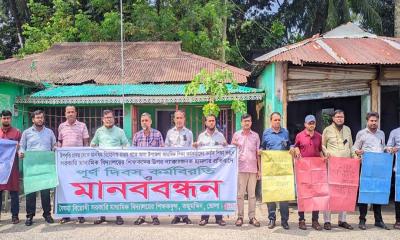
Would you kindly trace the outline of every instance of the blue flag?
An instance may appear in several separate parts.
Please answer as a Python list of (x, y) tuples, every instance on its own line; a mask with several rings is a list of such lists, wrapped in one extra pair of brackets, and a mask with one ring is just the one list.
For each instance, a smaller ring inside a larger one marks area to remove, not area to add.
[(5, 139), (0, 139), (0, 184), (7, 184), (13, 165), (17, 147), (18, 142), (16, 141), (9, 140)]
[(362, 166), (360, 180), (359, 198), (358, 201), (360, 203), (383, 204), (388, 204), (390, 192), (391, 179), (392, 173), (393, 156), (389, 153), (377, 153), (367, 152), (363, 154)]

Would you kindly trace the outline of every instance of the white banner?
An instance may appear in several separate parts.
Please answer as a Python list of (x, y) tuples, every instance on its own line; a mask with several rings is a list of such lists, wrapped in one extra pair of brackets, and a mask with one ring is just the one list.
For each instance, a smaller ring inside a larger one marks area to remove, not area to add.
[(159, 215), (214, 214), (233, 214), (236, 209), (237, 183), (237, 159), (236, 148), (232, 146), (226, 147), (211, 147), (195, 149), (177, 148), (141, 148), (119, 149), (79, 148), (61, 148), (56, 150), (56, 159), (59, 184), (56, 190), (56, 203), (55, 208), (56, 216), (61, 217), (86, 216), (130, 216), (155, 214)]

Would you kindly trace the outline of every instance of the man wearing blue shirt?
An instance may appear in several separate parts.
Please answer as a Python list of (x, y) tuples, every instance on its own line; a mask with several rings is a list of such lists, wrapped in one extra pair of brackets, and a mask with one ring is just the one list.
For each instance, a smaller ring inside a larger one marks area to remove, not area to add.
[[(271, 128), (265, 130), (263, 134), (262, 141), (262, 148), (266, 150), (288, 150), (290, 145), (289, 142), (289, 134), (286, 129), (281, 127), (281, 115), (279, 112), (275, 112), (270, 115)], [(288, 201), (283, 201), (278, 204), (280, 205), (281, 223), (282, 227), (287, 230), (289, 227), (288, 222), (289, 216)], [(268, 216), (269, 220), (268, 228), (272, 230), (275, 226), (276, 216), (276, 203), (272, 202), (267, 204), (268, 208)]]
[[(26, 151), (52, 151), (56, 143), (56, 138), (52, 130), (45, 127), (44, 124), (44, 112), (41, 110), (37, 110), (32, 113), (32, 118), (33, 126), (25, 130), (22, 135), (20, 143), (19, 157), (22, 159)], [(43, 210), (43, 217), (47, 223), (55, 223), (51, 215), (50, 193), (50, 189), (40, 190), (41, 197), (41, 201)], [(26, 194), (26, 206), (27, 218), (25, 224), (27, 226), (31, 226), (33, 223), (33, 217), (35, 216), (36, 208), (36, 192)]]

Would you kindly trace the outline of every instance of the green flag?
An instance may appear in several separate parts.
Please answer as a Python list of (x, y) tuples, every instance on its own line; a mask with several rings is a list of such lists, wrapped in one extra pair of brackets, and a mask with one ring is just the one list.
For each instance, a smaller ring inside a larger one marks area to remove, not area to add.
[(23, 174), (24, 190), (25, 194), (26, 194), (46, 189), (55, 188), (58, 184), (58, 179), (56, 170), (55, 157), (55, 153), (51, 151), (29, 151), (25, 152), (23, 160)]

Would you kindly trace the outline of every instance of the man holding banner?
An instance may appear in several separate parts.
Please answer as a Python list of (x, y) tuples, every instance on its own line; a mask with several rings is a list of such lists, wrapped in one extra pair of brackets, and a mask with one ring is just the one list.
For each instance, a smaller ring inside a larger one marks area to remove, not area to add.
[[(79, 122), (77, 119), (77, 112), (75, 106), (67, 106), (65, 109), (65, 113), (66, 121), (60, 124), (58, 131), (58, 147), (81, 147), (85, 146), (85, 147), (89, 146), (89, 135), (88, 130), (85, 123)], [(60, 221), (61, 224), (63, 224), (70, 221), (70, 218), (62, 218)], [(79, 223), (85, 223), (85, 218), (83, 217), (78, 217)]]
[[(13, 153), (13, 156), (7, 156), (13, 159), (13, 161), (10, 176), (9, 174), (8, 181), (4, 184), (0, 184), (0, 210), (2, 205), (2, 194), (5, 189), (10, 192), (11, 199), (11, 203), (12, 223), (17, 225), (19, 222), (19, 185), (19, 165), (18, 158)], [(11, 126), (12, 113), (6, 109), (1, 112), (1, 124), (0, 139), (6, 139), (15, 141), (18, 143), (21, 137), (21, 132), (17, 129)], [(4, 153), (8, 152), (6, 150), (0, 149)], [(4, 174), (3, 173), (0, 169), (0, 174)], [(13, 147), (16, 148), (15, 144)]]
[[(112, 110), (103, 110), (103, 116), (102, 120), (103, 122), (103, 126), (96, 130), (95, 134), (92, 140), (90, 145), (93, 147), (109, 148), (126, 147), (128, 144), (128, 140), (126, 136), (124, 131), (120, 128), (114, 125), (115, 123), (114, 114)], [(121, 226), (124, 222), (122, 216), (116, 216), (116, 224)], [(100, 224), (106, 221), (106, 217), (102, 216), (93, 223), (96, 224)]]
[[(305, 118), (305, 124), (304, 122), (305, 129), (301, 132), (296, 135), (294, 149), (295, 158), (298, 159), (295, 161), (301, 161), (301, 157), (323, 157), (322, 148), (322, 135), (315, 130), (316, 124), (316, 119), (314, 115), (307, 115)], [(312, 211), (312, 228), (319, 231), (323, 230), (318, 221), (319, 215), (319, 211)], [(298, 212), (299, 218), (299, 229), (306, 230), (307, 228), (305, 223), (304, 212)]]
[[(52, 151), (56, 143), (56, 138), (52, 130), (45, 127), (44, 125), (45, 113), (41, 110), (37, 110), (32, 113), (32, 118), (33, 126), (25, 130), (22, 135), (20, 143), (19, 157), (23, 159), (26, 151)], [(43, 209), (43, 217), (47, 223), (55, 223), (51, 215), (50, 189), (45, 189), (41, 190), (40, 189), (42, 207)], [(35, 216), (36, 208), (36, 192), (33, 192), (26, 195), (26, 204), (27, 218), (25, 224), (27, 226), (31, 226), (33, 223), (33, 217)]]
[(259, 151), (260, 141), (259, 135), (255, 132), (251, 130), (252, 120), (251, 115), (247, 114), (243, 114), (241, 118), (241, 123), (242, 129), (238, 131), (233, 135), (232, 144), (237, 146), (239, 152), (238, 161), (239, 166), (238, 181), (238, 192), (237, 196), (238, 212), (238, 218), (235, 224), (237, 226), (242, 226), (244, 215), (244, 195), (247, 189), (249, 203), (248, 210), (249, 224), (260, 228), (260, 224), (255, 217), (256, 201), (255, 193), (257, 180), (261, 178), (261, 173), (260, 171), (261, 167)]
[[(163, 147), (164, 145), (164, 141), (161, 132), (155, 129), (151, 128), (152, 122), (151, 115), (146, 112), (141, 115), (141, 124), (142, 130), (136, 133), (133, 137), (132, 142), (132, 146), (139, 147)], [(133, 223), (136, 225), (140, 225), (144, 223), (145, 223), (145, 216), (139, 216), (139, 218)], [(152, 224), (154, 225), (158, 225), (161, 223), (160, 222), (157, 215), (152, 215)]]
[[(273, 112), (270, 116), (271, 128), (265, 130), (263, 134), (262, 143), (262, 148), (265, 150), (288, 150), (290, 145), (289, 142), (289, 134), (286, 129), (281, 127), (281, 114), (278, 112)], [(289, 206), (288, 201), (281, 201), (279, 203), (281, 218), (281, 224), (284, 229), (289, 229), (288, 221), (289, 217)], [(268, 219), (270, 220), (268, 226), (269, 229), (273, 229), (276, 225), (275, 220), (276, 222), (276, 203), (274, 202), (267, 203), (268, 209)]]
[[(383, 153), (385, 148), (385, 133), (378, 128), (379, 114), (376, 112), (369, 112), (366, 117), (367, 123), (367, 128), (359, 131), (356, 136), (356, 140), (353, 147), (353, 150), (357, 156), (361, 158), (362, 155), (367, 152)], [(373, 208), (375, 221), (375, 226), (388, 230), (390, 229), (384, 224), (382, 216), (380, 204), (373, 204)], [(360, 213), (359, 220), (359, 228), (366, 231), (366, 217), (368, 209), (368, 203), (359, 203), (359, 209)]]
[[(175, 126), (168, 131), (166, 136), (165, 145), (167, 147), (185, 147), (187, 148), (192, 146), (193, 142), (193, 135), (192, 131), (186, 128), (185, 125), (185, 112), (181, 110), (177, 110), (174, 114), (174, 120)], [(180, 222), (181, 221), (187, 224), (192, 224), (191, 220), (189, 219), (188, 215), (176, 215), (171, 222), (171, 224), (176, 224)]]
[[(194, 148), (195, 147), (212, 146), (226, 146), (227, 142), (223, 134), (216, 129), (216, 116), (214, 115), (208, 115), (205, 120), (206, 130), (199, 135), (197, 141), (198, 142), (193, 143)], [(203, 215), (201, 216), (201, 220), (199, 223), (200, 226), (204, 226), (208, 224), (209, 219), (209, 215)], [(215, 215), (216, 223), (221, 226), (225, 226), (226, 222), (223, 220), (223, 216), (221, 215)]]
[(399, 181), (398, 176), (396, 176), (397, 175), (399, 174), (397, 170), (399, 167), (397, 161), (398, 161), (397, 156), (398, 151), (400, 147), (400, 128), (396, 128), (390, 132), (389, 138), (387, 144), (388, 151), (396, 155), (395, 160), (396, 161), (394, 170), (396, 174), (395, 179), (396, 196), (395, 201), (395, 215), (396, 221), (393, 227), (395, 229), (399, 229), (400, 231), (400, 199), (397, 197), (400, 195), (398, 191), (397, 190), (400, 186), (397, 186)]
[[(332, 118), (332, 124), (324, 129), (322, 136), (322, 148), (326, 156), (338, 157), (345, 158), (351, 158), (353, 154), (352, 155), (352, 150), (353, 142), (350, 128), (344, 125), (345, 116), (343, 110), (338, 109), (334, 111)], [(339, 212), (338, 226), (343, 228), (352, 230), (354, 228), (346, 222), (346, 212)], [(331, 213), (327, 210), (324, 214), (324, 230), (331, 230)]]

